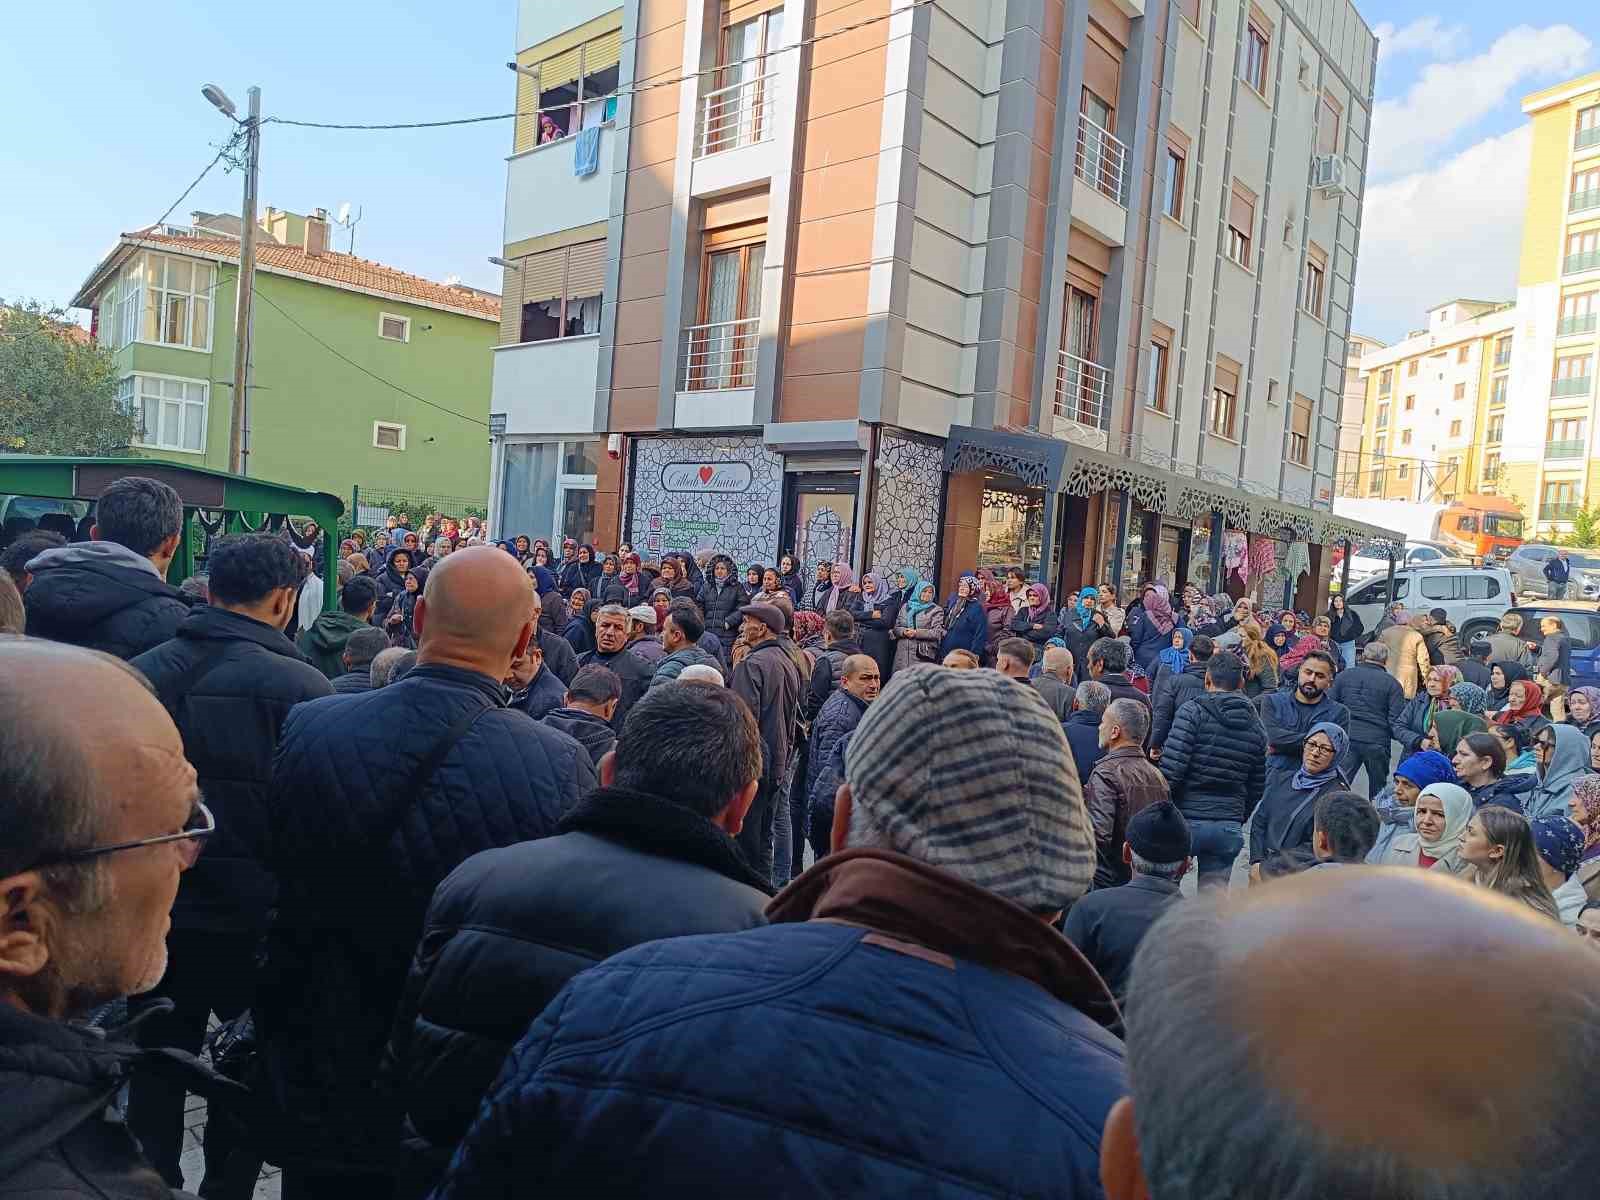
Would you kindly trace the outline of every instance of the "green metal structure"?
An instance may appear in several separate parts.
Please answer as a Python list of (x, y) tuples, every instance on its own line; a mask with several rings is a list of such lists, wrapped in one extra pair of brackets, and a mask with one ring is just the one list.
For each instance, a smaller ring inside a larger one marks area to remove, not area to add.
[(0, 529), (6, 528), (8, 514), (14, 510), (40, 511), (39, 501), (60, 501), (59, 511), (79, 521), (109, 484), (127, 475), (154, 478), (174, 488), (184, 505), (185, 533), (168, 572), (168, 581), (177, 586), (203, 562), (212, 540), (224, 533), (278, 531), (290, 516), (316, 521), (323, 543), (324, 612), (337, 606), (337, 586), (331, 570), (337, 560), (336, 529), (345, 504), (336, 496), (214, 470), (146, 458), (83, 458), (0, 454)]

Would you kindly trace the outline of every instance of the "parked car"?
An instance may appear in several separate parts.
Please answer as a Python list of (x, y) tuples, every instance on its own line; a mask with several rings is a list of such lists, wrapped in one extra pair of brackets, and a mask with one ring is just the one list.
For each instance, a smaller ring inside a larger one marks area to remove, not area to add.
[(1396, 571), (1392, 597), (1387, 574), (1352, 585), (1348, 604), (1360, 617), (1369, 635), (1381, 619), (1388, 604), (1396, 599), (1413, 612), (1444, 608), (1464, 648), (1476, 633), (1488, 633), (1497, 628), (1499, 618), (1514, 602), (1511, 576), (1504, 567), (1420, 566)]
[(1517, 606), (1512, 610), (1523, 617), (1521, 639), (1536, 644), (1541, 644), (1544, 636), (1539, 624), (1541, 618), (1553, 616), (1561, 619), (1571, 640), (1571, 662), (1574, 686), (1600, 686), (1600, 612), (1592, 605), (1579, 601), (1540, 601)]
[[(1459, 556), (1455, 550), (1444, 543), (1427, 541), (1409, 541), (1395, 563), (1397, 569), (1419, 566), (1472, 566), (1471, 560)], [(1386, 575), (1388, 570), (1388, 557), (1357, 553), (1351, 559), (1351, 580), (1371, 578), (1375, 575)]]
[[(1524, 544), (1507, 557), (1506, 565), (1513, 575), (1517, 592), (1525, 597), (1538, 596), (1549, 597), (1551, 586), (1543, 574), (1545, 565), (1556, 556), (1560, 548), (1549, 544)], [(1571, 568), (1571, 583), (1577, 585), (1583, 598), (1590, 599), (1600, 598), (1600, 550), (1585, 548), (1567, 548)]]

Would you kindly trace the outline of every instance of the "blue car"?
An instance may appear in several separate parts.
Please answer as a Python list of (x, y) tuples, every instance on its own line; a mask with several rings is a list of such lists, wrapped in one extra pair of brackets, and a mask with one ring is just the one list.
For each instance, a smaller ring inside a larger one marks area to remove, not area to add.
[(1523, 618), (1523, 626), (1520, 636), (1526, 641), (1539, 644), (1544, 636), (1539, 623), (1544, 617), (1554, 617), (1561, 620), (1571, 641), (1571, 664), (1574, 686), (1600, 686), (1600, 612), (1593, 603), (1573, 601), (1543, 601), (1518, 606), (1511, 610)]

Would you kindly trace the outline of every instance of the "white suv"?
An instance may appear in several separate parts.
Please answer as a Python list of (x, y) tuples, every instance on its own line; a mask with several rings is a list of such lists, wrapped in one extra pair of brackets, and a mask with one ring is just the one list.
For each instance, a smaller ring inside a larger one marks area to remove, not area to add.
[(1511, 574), (1503, 567), (1413, 567), (1395, 571), (1393, 597), (1390, 593), (1387, 575), (1352, 586), (1347, 603), (1361, 617), (1367, 636), (1375, 629), (1392, 599), (1401, 602), (1412, 613), (1442, 608), (1455, 628), (1463, 650), (1476, 632), (1494, 632), (1500, 616), (1513, 605)]

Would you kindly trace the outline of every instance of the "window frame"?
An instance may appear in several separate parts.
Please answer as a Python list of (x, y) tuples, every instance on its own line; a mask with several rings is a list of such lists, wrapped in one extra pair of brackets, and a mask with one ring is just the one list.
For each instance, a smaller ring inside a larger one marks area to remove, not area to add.
[[(133, 381), (131, 398), (136, 426), (130, 445), (140, 448), (202, 457), (206, 455), (209, 436), (210, 380), (156, 372), (133, 371), (119, 381), (118, 402), (122, 403), (121, 385), (126, 381)], [(157, 404), (156, 437), (160, 434), (160, 404), (171, 402), (180, 404), (180, 436), (188, 408), (197, 407), (200, 411), (199, 449), (144, 438), (145, 391), (142, 385), (147, 381), (183, 384), (185, 394), (177, 399), (158, 393), (153, 398)], [(191, 399), (186, 392), (192, 387), (199, 390), (199, 400)]]
[[(577, 242), (545, 251), (535, 251), (516, 260), (518, 273), (517, 326), (518, 340), (507, 345), (532, 345), (583, 337), (599, 337), (599, 329), (592, 332), (568, 332), (567, 327), (571, 314), (571, 304), (593, 299), (604, 303), (604, 291), (596, 295), (573, 295), (571, 259), (572, 251), (581, 247), (592, 246), (595, 242)], [(524, 298), (526, 290), (520, 274), (528, 270), (527, 263), (540, 254), (561, 254), (561, 281), (559, 289), (559, 311), (555, 333), (553, 337), (531, 338), (526, 336), (526, 310), (530, 304), (549, 303), (536, 299), (531, 301)]]
[(1187, 178), (1187, 155), (1169, 140), (1166, 149), (1166, 160), (1162, 186), (1162, 214), (1180, 225), (1185, 224), (1182, 216)]
[[(112, 348), (118, 350), (133, 343), (206, 354), (211, 353), (214, 341), (216, 264), (208, 260), (177, 253), (142, 251), (129, 260), (118, 278), (118, 334), (129, 333)], [(198, 299), (206, 304), (205, 345), (195, 345), (189, 340), (179, 342), (163, 340), (160, 336), (166, 307), (165, 297), (185, 297), (190, 302), (184, 324), (192, 339), (194, 321), (193, 306)], [(178, 291), (165, 285), (169, 270), (167, 264), (180, 260), (191, 267), (191, 283), (188, 291)], [(153, 284), (148, 277), (151, 265), (162, 262), (162, 284)], [(145, 337), (148, 317), (157, 336)], [(197, 286), (202, 270), (209, 281), (203, 288)], [(123, 289), (130, 275), (134, 280), (133, 286)]]
[[(1309, 398), (1297, 393), (1292, 398), (1287, 451), (1288, 460), (1298, 466), (1309, 467), (1311, 462), (1311, 432), (1315, 419), (1315, 408)], [(1305, 428), (1303, 432), (1295, 428), (1303, 413)]]
[[(530, 150), (563, 142), (590, 127), (584, 123), (585, 105), (615, 97), (621, 85), (620, 61), (617, 68), (618, 80), (609, 91), (593, 95), (586, 94), (585, 85), (590, 76), (587, 58), (591, 46), (616, 36), (619, 30), (607, 30), (559, 54), (552, 54), (536, 63), (528, 64), (528, 69), (536, 73), (532, 82), (536, 105), (533, 115), (533, 127)], [(570, 104), (546, 106), (543, 102), (544, 93), (544, 64), (559, 57), (573, 51), (577, 53), (576, 96)], [(568, 126), (560, 135), (547, 141), (541, 139), (538, 118), (552, 113), (560, 108), (566, 108)], [(596, 126), (615, 124), (615, 104), (603, 106), (601, 119)]]
[[(405, 452), (407, 444), (408, 425), (401, 423), (374, 419), (372, 437), (372, 448), (394, 452)], [(390, 429), (398, 432), (398, 445), (391, 446), (380, 443), (378, 437), (380, 429)]]
[(1241, 79), (1264, 101), (1267, 97), (1267, 88), (1270, 78), (1270, 60), (1273, 36), (1270, 26), (1264, 28), (1262, 19), (1252, 7), (1245, 22), (1243, 54), (1241, 58)]
[(1450, 423), (1448, 436), (1453, 439), (1461, 437), (1462, 423), (1461, 419), (1455, 419)]
[(1170, 380), (1171, 338), (1153, 330), (1147, 341), (1147, 367), (1148, 375), (1145, 391), (1145, 406), (1153, 411), (1170, 416), (1167, 394)]
[[(382, 340), (406, 344), (410, 342), (411, 318), (402, 314), (392, 313), (380, 310), (378, 317), (378, 337)], [(386, 322), (391, 320), (398, 321), (403, 324), (403, 334), (399, 337), (391, 337), (384, 331)]]
[(1319, 321), (1324, 320), (1324, 307), (1326, 299), (1326, 275), (1325, 260), (1319, 263), (1313, 255), (1308, 254), (1305, 261), (1306, 277), (1302, 293), (1302, 310)]

